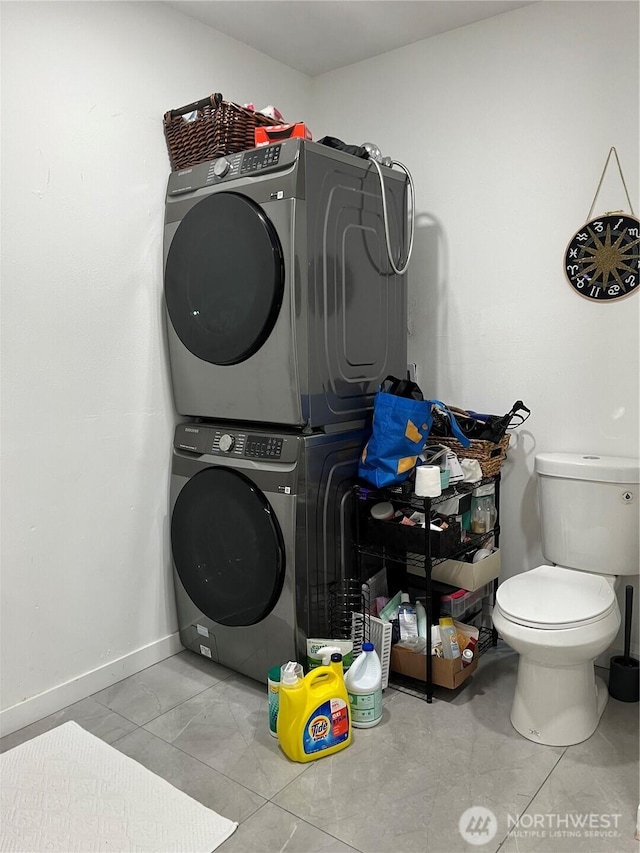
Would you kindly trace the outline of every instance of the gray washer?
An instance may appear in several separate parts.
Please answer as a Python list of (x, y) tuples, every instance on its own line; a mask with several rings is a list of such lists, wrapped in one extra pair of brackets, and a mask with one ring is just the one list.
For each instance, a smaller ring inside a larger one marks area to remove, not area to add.
[[(230, 156), (170, 174), (167, 194), (164, 236), (164, 273), (169, 357), (176, 408), (181, 415), (315, 428), (364, 422), (379, 383), (389, 374), (403, 376), (406, 370), (407, 280), (391, 271), (386, 251), (379, 176), (370, 162), (303, 139), (286, 141)], [(406, 249), (407, 178), (398, 171), (384, 168), (391, 243), (396, 249), (396, 264)]]
[(263, 683), (270, 668), (292, 660), (304, 661), (307, 637), (325, 636), (329, 626), (328, 583), (349, 574), (353, 556), (350, 528), (352, 490), (359, 456), (366, 438), (364, 431), (306, 436), (290, 431), (274, 432), (222, 424), (208, 425), (189, 423), (176, 426), (171, 481), (171, 543), (180, 637), (184, 646)]

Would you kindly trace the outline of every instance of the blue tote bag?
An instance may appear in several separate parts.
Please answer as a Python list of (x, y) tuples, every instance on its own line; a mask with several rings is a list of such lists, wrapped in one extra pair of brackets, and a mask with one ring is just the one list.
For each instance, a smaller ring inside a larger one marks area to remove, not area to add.
[(426, 443), (433, 421), (432, 411), (434, 406), (449, 417), (453, 434), (465, 448), (471, 443), (461, 431), (452, 413), (439, 401), (422, 399), (422, 393), (416, 384), (407, 380), (399, 380), (394, 377), (387, 377), (374, 398), (372, 433), (362, 453), (358, 469), (358, 477), (376, 488), (381, 488), (401, 483), (409, 477)]

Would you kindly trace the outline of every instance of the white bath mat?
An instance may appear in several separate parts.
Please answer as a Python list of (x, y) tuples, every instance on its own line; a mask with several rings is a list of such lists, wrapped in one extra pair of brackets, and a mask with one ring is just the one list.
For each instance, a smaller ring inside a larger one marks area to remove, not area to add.
[(210, 810), (130, 758), (87, 732), (74, 722), (69, 722), (0, 755), (0, 852), (5, 853), (57, 853), (93, 853), (98, 850), (116, 853), (147, 851), (154, 853), (211, 853), (232, 834), (238, 824)]

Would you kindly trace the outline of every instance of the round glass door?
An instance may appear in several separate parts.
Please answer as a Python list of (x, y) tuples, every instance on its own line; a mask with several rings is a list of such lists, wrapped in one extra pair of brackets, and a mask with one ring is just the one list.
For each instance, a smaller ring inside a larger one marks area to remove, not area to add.
[(245, 197), (231, 192), (220, 192), (204, 198), (185, 215), (172, 240), (165, 267), (165, 298), (171, 322), (182, 343), (198, 358), (219, 365), (237, 364), (257, 352), (270, 335), (282, 304), (284, 289), (284, 263), (281, 245), (275, 229), (260, 207)]
[(259, 622), (269, 614), (278, 600), (283, 586), (285, 570), (285, 551), (280, 527), (266, 498), (247, 477), (230, 469), (213, 467), (202, 470), (188, 481), (178, 495), (171, 518), (171, 540), (174, 563), (184, 589), (198, 609), (213, 621), (226, 626), (248, 626)]

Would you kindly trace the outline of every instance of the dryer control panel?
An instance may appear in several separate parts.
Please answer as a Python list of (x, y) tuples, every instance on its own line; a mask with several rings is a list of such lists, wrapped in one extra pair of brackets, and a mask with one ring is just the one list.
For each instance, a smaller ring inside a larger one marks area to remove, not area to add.
[(175, 196), (194, 191), (201, 188), (244, 177), (253, 177), (287, 168), (295, 163), (303, 140), (291, 139), (258, 148), (223, 156), (213, 160), (171, 173), (168, 185), (167, 196)]
[(209, 426), (187, 423), (176, 426), (174, 445), (176, 449), (186, 451), (200, 455), (213, 455), (220, 457), (286, 462), (296, 461), (297, 455), (297, 436), (248, 432), (222, 426)]

